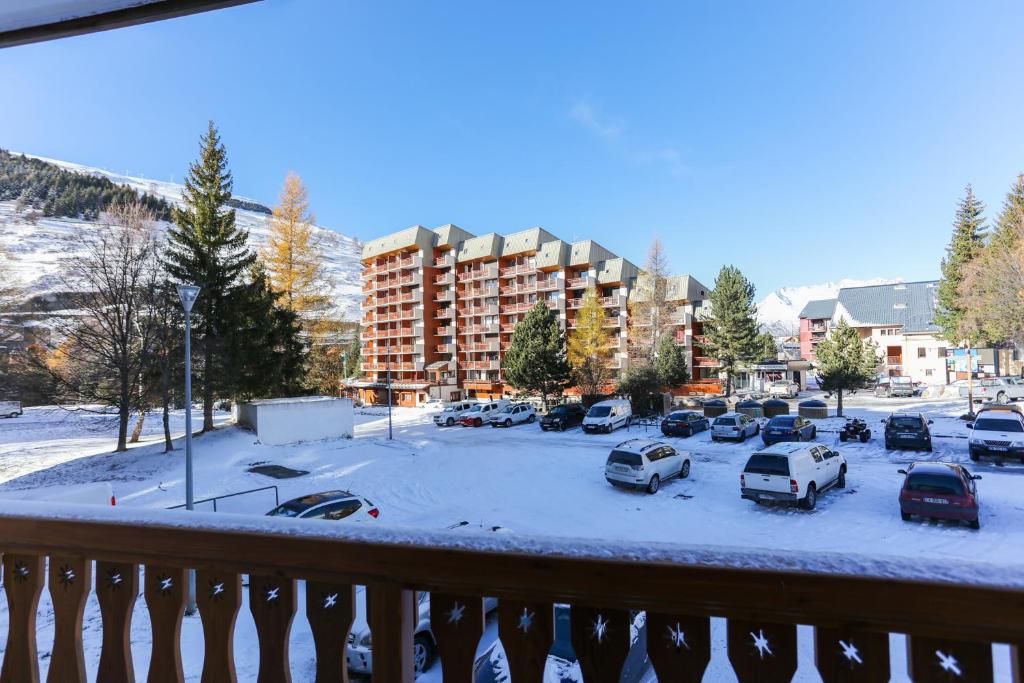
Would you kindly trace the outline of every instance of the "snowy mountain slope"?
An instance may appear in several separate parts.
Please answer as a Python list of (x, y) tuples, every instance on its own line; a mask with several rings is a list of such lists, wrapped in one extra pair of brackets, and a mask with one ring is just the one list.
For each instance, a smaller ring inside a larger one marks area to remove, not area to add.
[(803, 286), (781, 288), (770, 293), (758, 304), (758, 320), (766, 330), (777, 336), (786, 336), (797, 335), (799, 328), (799, 313), (809, 301), (823, 299), (835, 298), (840, 288), (868, 286), (901, 282), (901, 279), (874, 278), (866, 280), (843, 279), (839, 281)]
[[(58, 274), (62, 261), (75, 253), (74, 237), (78, 230), (90, 226), (87, 221), (56, 217), (32, 217), (39, 212), (17, 212), (15, 202), (0, 202), (0, 246), (6, 250), (11, 258), (9, 265), (29, 294), (43, 294), (54, 290), (59, 284)], [(355, 239), (321, 226), (316, 226), (326, 257), (325, 269), (332, 281), (331, 296), (336, 303), (336, 311), (352, 321), (358, 318), (361, 291), (360, 264), (361, 243)], [(127, 185), (138, 192), (158, 196), (173, 204), (181, 205), (182, 188), (180, 184), (122, 175), (100, 169), (48, 158), (35, 157), (74, 172), (107, 177), (116, 184)], [(250, 233), (252, 247), (259, 249), (267, 241), (269, 234), (269, 215), (256, 211), (236, 209), (236, 223)], [(166, 229), (167, 224), (161, 223), (161, 229)]]

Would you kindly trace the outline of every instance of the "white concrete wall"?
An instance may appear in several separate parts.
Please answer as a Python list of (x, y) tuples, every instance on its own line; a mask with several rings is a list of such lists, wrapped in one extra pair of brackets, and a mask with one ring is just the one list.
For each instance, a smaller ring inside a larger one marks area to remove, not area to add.
[[(921, 382), (931, 385), (942, 385), (946, 383), (946, 366), (945, 349), (949, 344), (931, 335), (906, 335), (903, 347), (903, 373), (912, 377), (914, 381)], [(922, 349), (925, 357), (918, 357)]]
[(291, 399), (275, 399), (255, 401), (239, 406), (238, 414), (240, 423), (246, 424), (254, 429), (260, 442), (267, 445), (278, 445), (334, 438), (351, 438), (354, 433), (354, 416), (352, 400), (345, 398), (323, 397), (303, 397)]

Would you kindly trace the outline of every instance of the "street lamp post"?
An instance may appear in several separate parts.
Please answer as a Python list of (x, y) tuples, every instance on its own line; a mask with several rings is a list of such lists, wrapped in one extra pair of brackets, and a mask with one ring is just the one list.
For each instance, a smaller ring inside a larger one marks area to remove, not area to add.
[(389, 440), (393, 440), (392, 421), (392, 390), (391, 367), (390, 338), (389, 336), (386, 343), (386, 355), (387, 353), (386, 364), (387, 392), (388, 398), (388, 416)]
[[(186, 401), (185, 426), (186, 509), (192, 511), (194, 507), (193, 484), (192, 439), (192, 398), (191, 375), (191, 311), (200, 291), (200, 287), (188, 285), (178, 285), (177, 290), (185, 316), (185, 395)], [(188, 613), (192, 614), (196, 611), (195, 594), (195, 572), (190, 570), (188, 582)]]

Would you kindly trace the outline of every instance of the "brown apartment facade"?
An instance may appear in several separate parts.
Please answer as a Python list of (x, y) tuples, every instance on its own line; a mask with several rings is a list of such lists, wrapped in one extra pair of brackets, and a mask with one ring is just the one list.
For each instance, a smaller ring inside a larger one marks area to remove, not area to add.
[[(591, 240), (568, 243), (537, 227), (504, 236), (493, 233), (476, 236), (452, 224), (433, 229), (416, 226), (367, 242), (362, 250), (363, 294), (361, 329), (361, 375), (346, 383), (366, 403), (387, 403), (389, 376), (393, 404), (415, 406), (429, 399), (498, 398), (514, 392), (503, 380), (500, 359), (509, 346), (515, 325), (541, 300), (553, 310), (569, 336), (574, 332), (576, 316), (587, 288), (595, 287), (605, 312), (612, 349), (611, 366), (617, 373), (627, 368), (628, 301), (640, 272), (635, 265)], [(677, 342), (684, 346), (695, 382), (682, 389), (687, 393), (716, 392), (717, 370), (701, 356), (699, 312), (706, 294), (704, 286), (689, 276), (677, 276), (670, 283), (678, 317)]]

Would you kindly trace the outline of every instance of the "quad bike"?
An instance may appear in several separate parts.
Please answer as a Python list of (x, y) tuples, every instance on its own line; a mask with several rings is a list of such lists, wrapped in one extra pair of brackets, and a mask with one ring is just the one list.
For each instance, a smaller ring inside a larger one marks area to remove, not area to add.
[(848, 419), (840, 431), (839, 436), (840, 440), (844, 442), (857, 439), (863, 443), (867, 442), (871, 436), (871, 432), (864, 420), (854, 418)]

